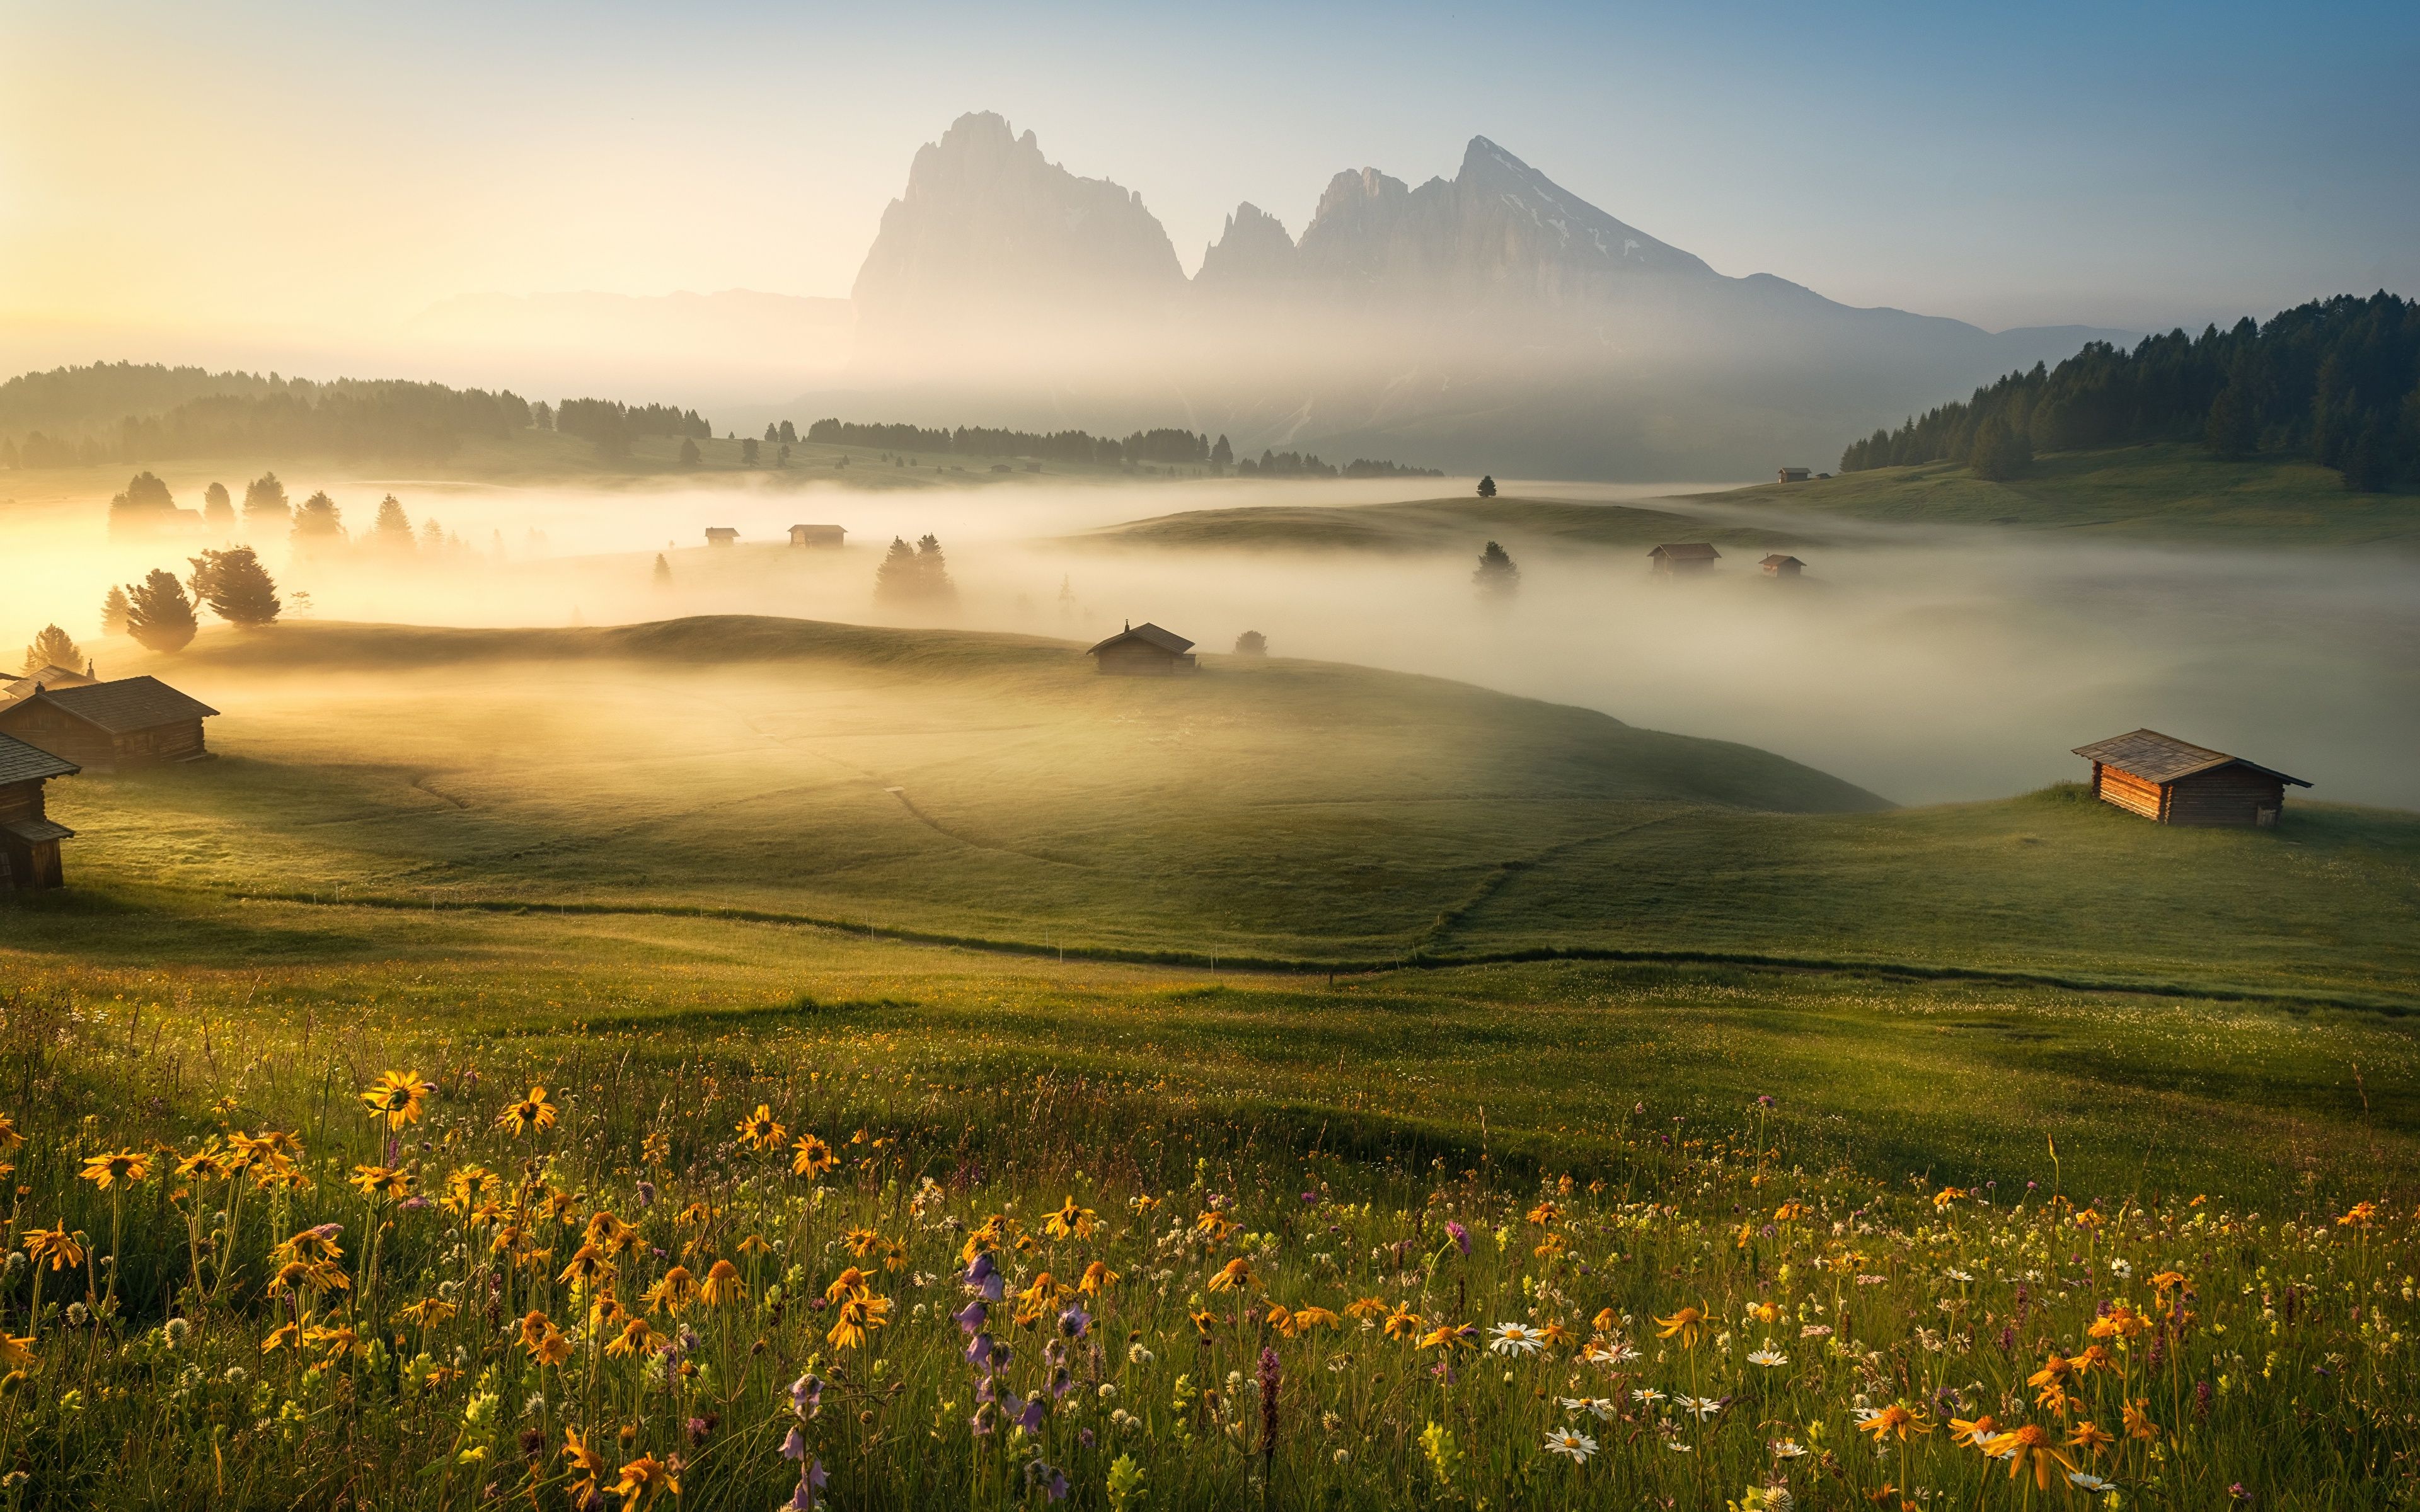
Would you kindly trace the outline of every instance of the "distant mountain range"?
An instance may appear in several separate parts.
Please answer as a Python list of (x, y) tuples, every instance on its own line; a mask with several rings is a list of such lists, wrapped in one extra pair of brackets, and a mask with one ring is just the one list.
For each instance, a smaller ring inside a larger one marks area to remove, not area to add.
[(1573, 195), (1492, 141), (1474, 137), (1454, 177), (1412, 186), (1372, 168), (1337, 174), (1298, 239), (1255, 205), (1240, 205), (1188, 281), (1164, 228), (1135, 193), (1047, 162), (1035, 137), (989, 113), (965, 115), (918, 153), (855, 282), (856, 345), (846, 390), (813, 398), (880, 408), (883, 417), (1027, 424), (1186, 423), (1233, 434), (1240, 451), (1282, 444), (1544, 475), (1673, 478), (1757, 476), (1782, 463), (1827, 467), (1847, 440), (1981, 381), (2129, 333), (2071, 326), (1990, 332), (1956, 320), (1846, 306), (1767, 273), (1735, 278)]

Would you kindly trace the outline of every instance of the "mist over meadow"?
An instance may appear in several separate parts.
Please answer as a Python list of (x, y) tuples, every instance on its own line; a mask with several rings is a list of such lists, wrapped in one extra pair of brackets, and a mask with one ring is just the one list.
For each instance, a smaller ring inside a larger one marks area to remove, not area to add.
[[(293, 475), (294, 495), (325, 485), (343, 511), (352, 540), (313, 556), (278, 538), (256, 543), (288, 598), (288, 618), (498, 626), (626, 624), (699, 614), (747, 614), (1024, 633), (1086, 643), (1148, 619), (1222, 654), (1248, 629), (1263, 633), (1272, 653), (1425, 673), (1604, 711), (1632, 724), (1751, 744), (1826, 770), (1903, 804), (1988, 798), (2077, 776), (2069, 747), (2145, 725), (2310, 778), (2317, 799), (2420, 807), (2420, 580), (2395, 553), (2150, 546), (1983, 528), (1901, 528), (1689, 499), (1690, 513), (1794, 533), (1808, 574), (1794, 584), (1763, 579), (1752, 552), (1734, 548), (1705, 580), (1654, 581), (1641, 551), (1508, 537), (1522, 580), (1510, 599), (1482, 598), (1470, 580), (1479, 548), (1357, 551), (1160, 546), (1096, 534), (1108, 527), (1187, 510), (1374, 503), (1468, 491), (1466, 482), (1118, 484), (882, 490), (821, 486), (515, 486)], [(67, 496), (21, 507), (0, 571), (6, 633), (19, 641), (55, 620), (103, 661), (132, 647), (95, 633), (104, 591), (199, 551), (203, 539), (111, 540), (101, 501)], [(933, 535), (942, 547), (954, 596), (904, 604), (876, 594), (876, 570), (890, 541)], [(1525, 498), (1637, 505), (1688, 486), (1506, 486)], [(369, 521), (391, 492), (420, 532), (411, 547), (381, 546)], [(838, 551), (783, 545), (791, 523), (842, 524), (849, 543)], [(706, 548), (708, 526), (737, 529), (737, 547)], [(177, 475), (172, 488), (197, 497), (206, 479)]]

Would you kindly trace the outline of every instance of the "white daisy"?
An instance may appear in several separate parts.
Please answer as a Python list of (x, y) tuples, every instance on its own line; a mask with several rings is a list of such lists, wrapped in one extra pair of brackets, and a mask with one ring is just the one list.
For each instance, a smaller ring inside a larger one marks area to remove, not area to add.
[(1616, 1337), (1612, 1338), (1591, 1340), (1584, 1351), (1583, 1358), (1588, 1363), (1607, 1367), (1616, 1366), (1635, 1362), (1641, 1358), (1640, 1351), (1625, 1340)]
[(1502, 1355), (1534, 1355), (1543, 1349), (1544, 1340), (1541, 1332), (1520, 1322), (1503, 1322), (1495, 1326), (1488, 1347), (1491, 1351)]
[(2068, 1478), (2074, 1487), (2092, 1494), (2101, 1494), (2116, 1489), (2113, 1482), (2084, 1472), (2071, 1472)]
[(1789, 1364), (1787, 1355), (1774, 1348), (1771, 1341), (1767, 1339), (1762, 1348), (1749, 1353), (1745, 1358), (1749, 1363), (1768, 1368), (1776, 1368)]
[(1589, 1436), (1568, 1429), (1557, 1429), (1546, 1432), (1544, 1443), (1545, 1451), (1567, 1457), (1576, 1463), (1584, 1463), (1598, 1451), (1597, 1442)]
[(1767, 1445), (1771, 1454), (1777, 1459), (1791, 1459), (1807, 1456), (1809, 1451), (1804, 1446), (1792, 1440), (1771, 1441)]
[(1634, 1400), (1643, 1405), (1652, 1405), (1666, 1400), (1666, 1395), (1658, 1390), (1652, 1388), (1637, 1388), (1630, 1393)]
[(1611, 1398), (1592, 1397), (1563, 1397), (1559, 1400), (1565, 1411), (1575, 1412), (1585, 1411), (1602, 1421), (1610, 1421), (1616, 1413), (1616, 1404)]

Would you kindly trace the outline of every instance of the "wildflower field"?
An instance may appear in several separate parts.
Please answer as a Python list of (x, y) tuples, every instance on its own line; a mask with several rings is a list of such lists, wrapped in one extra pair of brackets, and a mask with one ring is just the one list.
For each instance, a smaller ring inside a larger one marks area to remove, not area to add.
[(12, 1171), (1, 1285), (0, 1505), (964, 1507), (2392, 1505), (2420, 1440), (2403, 1335), (2415, 1312), (2409, 1045), (2397, 1025), (2350, 1015), (1676, 968), (1545, 966), (1258, 983), (1113, 966), (1003, 968), (957, 953), (700, 920), (413, 919), (389, 912), (250, 906), (206, 918), (128, 896), (116, 921), (90, 907), (17, 915), (1, 965), (0, 1097)]

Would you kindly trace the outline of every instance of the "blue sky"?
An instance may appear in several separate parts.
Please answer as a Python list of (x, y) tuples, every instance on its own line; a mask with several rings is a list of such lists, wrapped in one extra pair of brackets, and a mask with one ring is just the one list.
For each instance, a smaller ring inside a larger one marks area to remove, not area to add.
[(2259, 313), (2323, 293), (2420, 286), (2420, 5), (1862, 7), (1538, 5), (1342, 7), (864, 6), (72, 6), (17, 7), (0, 76), (0, 320), (320, 324), (394, 318), (456, 292), (742, 288), (842, 294), (915, 149), (965, 109), (997, 109), (1073, 170), (1140, 190), (1191, 268), (1234, 202), (1250, 198), (1297, 230), (1331, 174), (1368, 164), (1411, 180), (1453, 171), (1468, 136), (1484, 133), (1603, 208), (1733, 273), (1775, 272), (1852, 303), (1886, 303), (1999, 326), (2075, 321), (2142, 328)]

